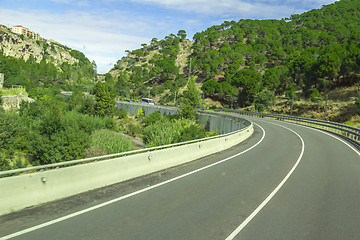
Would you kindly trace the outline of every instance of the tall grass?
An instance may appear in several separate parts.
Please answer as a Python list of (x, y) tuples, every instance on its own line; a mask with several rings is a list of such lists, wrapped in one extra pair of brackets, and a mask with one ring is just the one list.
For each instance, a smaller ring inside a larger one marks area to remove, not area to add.
[(183, 118), (179, 119), (175, 119), (169, 120), (163, 117), (163, 119), (145, 128), (143, 132), (143, 139), (147, 147), (151, 147), (165, 145), (180, 142), (202, 138), (207, 136), (204, 128), (197, 124), (196, 124), (194, 120), (186, 119)]
[(89, 150), (87, 154), (87, 157), (89, 157), (109, 154), (118, 153), (132, 150), (132, 145), (131, 141), (122, 136), (115, 132), (108, 129), (100, 129), (102, 130), (97, 130), (91, 135), (92, 141), (92, 146)]

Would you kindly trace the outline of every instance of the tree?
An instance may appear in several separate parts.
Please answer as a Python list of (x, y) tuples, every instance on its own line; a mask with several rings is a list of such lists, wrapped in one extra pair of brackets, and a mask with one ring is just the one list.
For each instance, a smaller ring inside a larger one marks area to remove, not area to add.
[(254, 99), (255, 109), (260, 112), (265, 110), (269, 108), (270, 106), (274, 104), (275, 100), (276, 99), (274, 94), (270, 91), (266, 89), (263, 90), (257, 94), (256, 95)]
[(108, 116), (113, 116), (115, 108), (115, 97), (112, 91), (112, 89), (108, 84), (99, 82), (95, 85), (95, 100), (96, 102), (94, 108), (94, 113), (95, 115), (103, 117)]
[(218, 85), (219, 85), (217, 81), (213, 79), (210, 79), (203, 83), (203, 84), (201, 88), (201, 89), (207, 97), (208, 96), (213, 96), (217, 90), (218, 89)]
[(184, 102), (188, 104), (194, 108), (200, 107), (200, 99), (199, 92), (196, 85), (195, 77), (193, 76), (191, 76), (187, 84), (187, 91), (186, 89), (183, 93), (183, 94), (184, 99), (189, 100)]
[(195, 118), (196, 112), (194, 108), (193, 103), (188, 99), (183, 99), (180, 104), (180, 107), (178, 111), (179, 115), (181, 118), (190, 119), (194, 120)]
[(182, 40), (184, 40), (185, 39), (187, 35), (186, 36), (186, 31), (184, 30), (179, 30), (177, 34), (178, 37)]
[(248, 69), (243, 69), (236, 72), (232, 79), (232, 82), (235, 86), (239, 88), (239, 95), (238, 100), (240, 104), (244, 106), (248, 106), (251, 105), (254, 100), (255, 95), (259, 92), (261, 86), (262, 80), (262, 75), (252, 70)]

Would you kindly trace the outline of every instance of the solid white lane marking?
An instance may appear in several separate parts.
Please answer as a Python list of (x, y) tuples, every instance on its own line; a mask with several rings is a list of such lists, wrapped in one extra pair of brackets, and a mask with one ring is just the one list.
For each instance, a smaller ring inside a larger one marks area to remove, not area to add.
[(340, 141), (346, 145), (350, 148), (357, 154), (360, 156), (360, 152), (343, 139), (342, 139), (336, 135), (335, 135), (332, 133), (327, 132), (320, 129), (312, 128), (308, 126), (301, 125), (295, 124), (295, 125), (314, 130), (320, 132), (336, 139), (339, 141)]
[(302, 149), (300, 155), (292, 169), (290, 171), (280, 183), (270, 194), (250, 215), (224, 240), (231, 240), (235, 238), (245, 227), (265, 206), (274, 196), (286, 182), (295, 170), (300, 162), (303, 156), (305, 147), (304, 141), (300, 135), (294, 131), (289, 128), (273, 123), (271, 124), (277, 125), (286, 129), (294, 133), (300, 138), (302, 145)]
[(103, 203), (83, 210), (70, 214), (36, 226), (29, 228), (23, 230), (6, 236), (0, 238), (0, 240), (4, 240), (9, 239), (31, 232), (63, 221), (80, 215), (106, 206), (111, 204), (131, 197), (150, 190), (175, 181), (184, 178), (188, 176), (199, 172), (220, 164), (230, 160), (247, 152), (251, 150), (257, 146), (262, 142), (265, 137), (265, 131), (259, 124), (255, 124), (262, 130), (263, 134), (262, 138), (253, 146), (241, 152), (220, 161), (206, 166), (188, 173), (179, 176), (160, 183), (143, 189), (123, 196)]

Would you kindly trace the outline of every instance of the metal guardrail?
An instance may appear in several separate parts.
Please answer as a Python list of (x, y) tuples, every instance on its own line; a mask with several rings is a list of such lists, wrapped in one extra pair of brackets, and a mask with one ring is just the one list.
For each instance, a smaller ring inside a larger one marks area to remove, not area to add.
[[(30, 167), (26, 168), (22, 168), (4, 171), (0, 171), (0, 176), (13, 174), (25, 172), (30, 172), (48, 169), (52, 169), (56, 168), (63, 167), (70, 165), (89, 163), (91, 162), (98, 161), (108, 160), (113, 158), (126, 156), (145, 152), (149, 152), (164, 149), (180, 146), (193, 143), (201, 142), (222, 137), (225, 137), (242, 131), (251, 125), (249, 121), (248, 124), (243, 124), (244, 128), (238, 130), (233, 132), (228, 133), (210, 137), (199, 139), (183, 142), (172, 144), (154, 147), (141, 149), (125, 152), (113, 154), (94, 157), (88, 158), (69, 161), (37, 166)], [(229, 118), (234, 119), (231, 115)]]
[(220, 112), (233, 113), (243, 115), (251, 116), (255, 117), (266, 118), (284, 121), (291, 122), (312, 127), (325, 130), (341, 135), (354, 141), (360, 144), (360, 129), (342, 124), (328, 121), (319, 120), (293, 116), (277, 114), (263, 113), (247, 111), (234, 110), (228, 109), (223, 110), (213, 110), (211, 111)]

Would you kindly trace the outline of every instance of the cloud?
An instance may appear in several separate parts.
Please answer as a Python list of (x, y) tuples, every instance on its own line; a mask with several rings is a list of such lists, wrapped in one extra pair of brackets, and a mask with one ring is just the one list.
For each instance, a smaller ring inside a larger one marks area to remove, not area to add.
[(324, 4), (328, 4), (334, 2), (334, 0), (260, 0), (131, 0), (134, 2), (141, 3), (156, 4), (166, 8), (206, 15), (210, 15), (218, 17), (223, 16), (223, 17), (238, 16), (241, 18), (259, 18), (260, 15), (263, 18), (279, 18), (288, 17), (293, 11), (303, 12), (309, 9), (320, 7)]
[(151, 27), (148, 22), (134, 21), (125, 17), (118, 17), (118, 12), (113, 13), (106, 16), (99, 14), (97, 15), (93, 13), (73, 11), (64, 13), (59, 13), (55, 14), (47, 11), (30, 10), (22, 11), (6, 9), (1, 9), (0, 22), (12, 25), (21, 24), (37, 32), (43, 37), (47, 39), (52, 39), (60, 43), (69, 47), (83, 52), (90, 60), (94, 60), (98, 66), (99, 73), (107, 72), (113, 65), (119, 59), (125, 54), (125, 50), (130, 50), (139, 48), (141, 43), (148, 43), (151, 39)]

